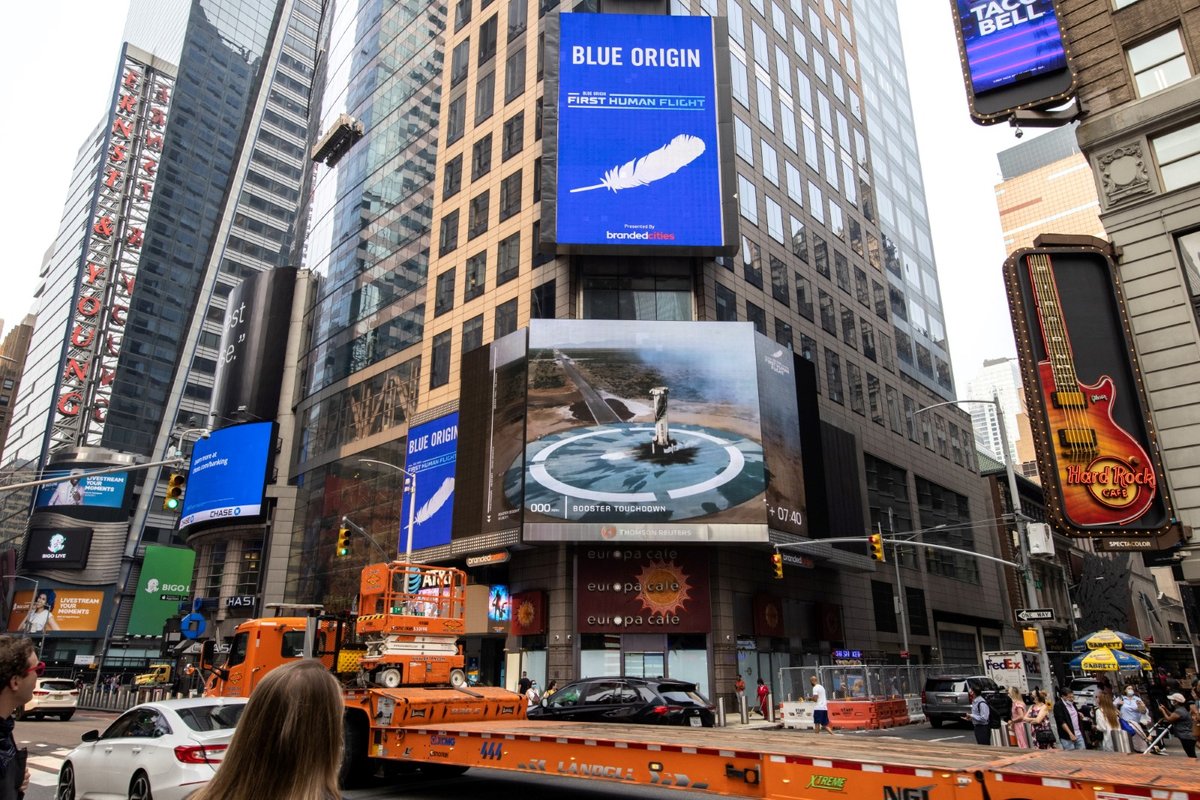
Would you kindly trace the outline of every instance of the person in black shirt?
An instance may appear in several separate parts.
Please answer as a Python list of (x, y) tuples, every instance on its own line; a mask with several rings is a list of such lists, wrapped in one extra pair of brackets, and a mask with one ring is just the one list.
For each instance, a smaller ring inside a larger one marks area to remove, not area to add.
[(13, 733), (14, 722), (13, 715), (32, 698), (38, 676), (44, 673), (45, 666), (38, 658), (31, 639), (0, 636), (0, 800), (21, 800), (29, 783), (30, 774), (26, 766), (26, 751), (17, 749)]

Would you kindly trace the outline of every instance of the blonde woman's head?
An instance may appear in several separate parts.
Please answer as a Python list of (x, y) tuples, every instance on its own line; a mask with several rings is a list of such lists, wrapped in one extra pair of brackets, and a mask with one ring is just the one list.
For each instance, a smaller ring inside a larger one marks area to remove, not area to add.
[(213, 780), (194, 796), (194, 800), (327, 800), (338, 796), (337, 775), (342, 754), (343, 704), (340, 684), (318, 660), (304, 659), (275, 669), (262, 679), (251, 694), (222, 764)]

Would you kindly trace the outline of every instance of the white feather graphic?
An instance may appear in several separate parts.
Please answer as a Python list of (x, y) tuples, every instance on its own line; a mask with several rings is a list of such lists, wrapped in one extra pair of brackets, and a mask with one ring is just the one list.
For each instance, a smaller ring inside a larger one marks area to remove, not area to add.
[(631, 160), (624, 164), (607, 171), (600, 184), (572, 189), (571, 193), (603, 188), (616, 192), (620, 190), (649, 184), (673, 174), (703, 154), (706, 148), (705, 142), (698, 137), (686, 134), (680, 134), (672, 139), (668, 144), (642, 157)]
[(414, 524), (420, 524), (428, 520), (438, 512), (452, 496), (456, 480), (452, 477), (447, 477), (427, 502), (420, 507), (414, 514)]

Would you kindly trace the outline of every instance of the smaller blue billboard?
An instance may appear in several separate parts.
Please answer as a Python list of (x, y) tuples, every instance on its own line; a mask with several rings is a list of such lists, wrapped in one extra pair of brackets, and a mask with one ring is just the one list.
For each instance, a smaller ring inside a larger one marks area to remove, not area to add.
[(78, 468), (69, 470), (48, 470), (42, 474), (45, 479), (64, 478), (61, 482), (40, 487), (37, 493), (35, 504), (38, 508), (68, 506), (117, 509), (124, 505), (128, 475), (124, 472), (102, 475), (86, 475), (87, 469)]
[(592, 14), (561, 14), (561, 39), (557, 63), (556, 129), (550, 133), (556, 144), (555, 241), (560, 247), (609, 248), (720, 248), (725, 246), (717, 55), (713, 18), (702, 16)]
[(1024, 0), (1000, 3), (989, 0), (956, 0), (971, 83), (975, 93), (979, 94), (1047, 73), (1067, 68), (1067, 60), (1053, 0)]
[[(416, 476), (415, 510), (412, 514), (412, 549), (417, 550), (447, 544), (451, 541), (458, 426), (458, 412), (410, 428), (407, 441), (406, 470)], [(401, 553), (405, 550), (413, 495), (407, 492), (403, 495), (399, 544)]]
[(213, 431), (207, 438), (198, 440), (194, 445), (179, 529), (207, 521), (257, 516), (261, 514), (268, 468), (275, 438), (275, 423), (268, 421), (243, 424)]

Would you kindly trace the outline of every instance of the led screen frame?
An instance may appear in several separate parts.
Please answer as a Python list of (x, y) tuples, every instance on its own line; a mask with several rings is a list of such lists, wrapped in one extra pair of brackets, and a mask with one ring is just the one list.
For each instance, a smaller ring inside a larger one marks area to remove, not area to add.
[(202, 523), (222, 520), (242, 523), (255, 521), (262, 516), (267, 482), (270, 477), (276, 440), (276, 422), (260, 421), (218, 429), (194, 444), (179, 526), (180, 530)]

